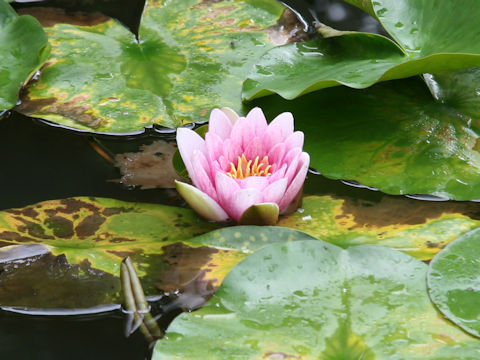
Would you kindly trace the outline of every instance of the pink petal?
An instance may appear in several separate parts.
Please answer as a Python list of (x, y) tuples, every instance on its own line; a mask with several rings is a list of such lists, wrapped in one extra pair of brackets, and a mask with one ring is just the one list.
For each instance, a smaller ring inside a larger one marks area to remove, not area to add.
[(236, 166), (238, 158), (238, 157), (242, 155), (243, 149), (231, 139), (228, 139), (224, 141), (224, 156), (226, 160), (228, 163), (233, 162)]
[(221, 172), (217, 172), (215, 175), (216, 190), (219, 203), (223, 206), (223, 207), (228, 213), (227, 206), (231, 201), (232, 194), (241, 189), (236, 180)]
[(194, 174), (192, 164), (192, 155), (195, 150), (199, 151), (205, 154), (206, 150), (205, 142), (202, 137), (195, 132), (189, 129), (182, 128), (178, 128), (176, 138), (179, 151), (183, 161), (189, 174), (193, 181)]
[(224, 148), (222, 139), (216, 134), (215, 133), (207, 132), (205, 135), (205, 141), (207, 157), (210, 162), (212, 162), (220, 157), (223, 153), (223, 148)]
[(259, 107), (255, 107), (247, 114), (246, 118), (255, 135), (258, 136), (263, 136), (263, 135), (267, 128), (267, 122), (265, 116), (263, 112)]
[(303, 152), (300, 157), (300, 165), (298, 171), (290, 184), (285, 192), (285, 194), (279, 204), (280, 209), (281, 211), (287, 208), (290, 203), (291, 203), (298, 193), (303, 186), (308, 169), (310, 160), (309, 153)]
[(293, 133), (294, 127), (294, 121), (293, 116), (290, 112), (286, 112), (277, 116), (268, 126), (265, 137), (266, 144), (267, 148), (271, 148), (273, 146), (278, 143), (283, 142)]
[(290, 183), (297, 172), (298, 168), (298, 164), (300, 160), (300, 157), (302, 153), (300, 148), (294, 148), (289, 151), (285, 157), (284, 161), (287, 165), (287, 170), (285, 176), (287, 178), (289, 185)]
[(270, 176), (268, 178), (270, 183), (272, 183), (284, 177), (287, 169), (287, 164), (284, 164)]
[(252, 160), (253, 163), (254, 161), (257, 156), (259, 157), (259, 161), (261, 161), (265, 155), (265, 150), (263, 145), (263, 141), (260, 137), (256, 137), (252, 139), (251, 139), (244, 151), (245, 157), (246, 155), (247, 160)]
[(223, 171), (228, 172), (230, 169), (230, 162), (224, 157), (226, 156), (221, 155), (218, 159), (218, 163), (220, 167)]
[(214, 199), (217, 199), (217, 195), (215, 189), (213, 185), (210, 168), (207, 160), (204, 154), (196, 150), (194, 150), (192, 158), (192, 163), (193, 177), (191, 176), (192, 181), (194, 185)]
[(261, 191), (269, 185), (269, 181), (268, 177), (255, 176), (251, 176), (244, 179), (236, 180), (239, 185), (242, 189), (251, 188), (256, 188)]
[(263, 190), (262, 193), (263, 198), (263, 202), (271, 202), (279, 204), (285, 193), (287, 186), (287, 179), (283, 178), (279, 180), (272, 183)]
[(229, 118), (222, 110), (218, 109), (213, 109), (210, 115), (208, 130), (208, 132), (211, 132), (219, 136), (223, 141), (230, 136), (232, 129), (232, 124)]
[(286, 147), (285, 143), (278, 143), (273, 146), (268, 153), (268, 156), (269, 164), (274, 165), (275, 163), (278, 168), (282, 162), (286, 151)]
[(231, 199), (230, 205), (227, 211), (234, 220), (238, 221), (246, 210), (251, 206), (259, 203), (262, 201), (262, 197), (261, 193), (258, 189), (252, 188), (242, 189), (234, 193)]
[(246, 118), (239, 118), (233, 127), (231, 135), (231, 139), (235, 147), (239, 148), (242, 153), (248, 144), (255, 136), (254, 129)]
[(196, 212), (205, 219), (213, 221), (224, 221), (228, 219), (228, 215), (215, 200), (210, 197), (195, 187), (188, 184), (177, 181), (175, 181), (177, 190), (179, 193), (192, 208)]
[(297, 147), (301, 149), (303, 148), (304, 140), (304, 133), (300, 131), (296, 131), (285, 140), (285, 144), (288, 151), (293, 148)]

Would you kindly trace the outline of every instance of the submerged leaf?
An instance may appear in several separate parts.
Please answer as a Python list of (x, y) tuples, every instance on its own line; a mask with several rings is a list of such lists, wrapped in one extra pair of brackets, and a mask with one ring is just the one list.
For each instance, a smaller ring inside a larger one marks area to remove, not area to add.
[(162, 188), (175, 188), (175, 180), (184, 181), (184, 178), (178, 175), (174, 168), (172, 163), (173, 157), (176, 151), (176, 147), (172, 144), (162, 140), (157, 140), (150, 144), (141, 146), (140, 151), (117, 154), (115, 157), (115, 164), (119, 169), (122, 175), (119, 182), (126, 186), (139, 186), (143, 189)]
[(165, 338), (157, 342), (152, 359), (227, 359), (235, 357), (243, 359), (337, 359), (442, 359), (451, 358), (474, 359), (478, 354), (478, 342), (439, 316), (428, 298), (425, 285), (426, 265), (411, 257), (391, 249), (373, 246), (360, 246), (345, 250), (320, 241), (298, 241), (293, 243), (272, 245), (251, 255), (231, 271), (217, 292), (205, 307), (193, 313), (183, 314), (174, 320), (168, 329)]

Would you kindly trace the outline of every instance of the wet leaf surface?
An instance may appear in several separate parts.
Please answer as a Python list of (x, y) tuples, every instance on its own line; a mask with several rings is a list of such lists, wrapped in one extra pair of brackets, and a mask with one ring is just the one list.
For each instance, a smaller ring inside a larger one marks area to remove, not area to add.
[(324, 26), (318, 28), (319, 36), (309, 42), (292, 44), (270, 50), (261, 58), (244, 83), (243, 92), (244, 98), (249, 99), (276, 93), (287, 99), (292, 99), (309, 92), (342, 84), (356, 89), (365, 88), (382, 81), (405, 78), (424, 73), (431, 73), (476, 66), (480, 66), (480, 46), (477, 40), (480, 31), (475, 24), (480, 12), (479, 3), (475, 0), (465, 0), (460, 6), (452, 1), (439, 6), (435, 0), (380, 0), (378, 1), (351, 1), (356, 5), (373, 13), (396, 43), (385, 37), (368, 33), (340, 32)]
[(304, 197), (301, 210), (280, 219), (278, 225), (300, 230), (313, 236), (345, 248), (353, 245), (372, 244), (381, 245), (397, 249), (407, 253), (421, 260), (429, 260), (445, 246), (462, 235), (480, 226), (480, 214), (477, 204), (473, 203), (447, 202), (431, 202), (414, 200), (403, 197), (384, 196), (377, 200), (368, 200), (330, 195)]
[[(173, 306), (190, 309), (199, 307), (214, 293), (230, 269), (251, 252), (270, 243), (290, 241), (312, 237), (295, 230), (271, 227), (232, 227), (210, 232), (219, 226), (199, 219), (191, 210), (161, 205), (122, 202), (117, 200), (97, 198), (71, 198), (45, 202), (19, 209), (0, 211), (0, 305), (5, 306), (40, 308), (67, 308), (90, 307), (121, 302), (119, 277), (121, 262), (127, 255), (131, 258), (147, 296), (168, 293), (176, 299)], [(56, 297), (60, 291), (69, 296)], [(53, 290), (61, 285), (63, 290)]]
[(205, 121), (211, 109), (215, 107), (228, 106), (241, 112), (242, 108), (240, 99), (241, 83), (248, 70), (262, 53), (273, 46), (292, 40), (288, 27), (276, 25), (285, 7), (274, 0), (246, 1), (208, 1), (192, 0), (177, 2), (165, 2), (148, 0), (139, 29), (139, 40), (121, 24), (110, 18), (97, 14), (68, 16), (59, 10), (39, 9), (28, 9), (30, 13), (39, 18), (51, 39), (52, 53), (38, 80), (30, 84), (25, 91), (19, 111), (30, 116), (42, 118), (68, 128), (96, 133), (123, 134), (140, 133), (153, 124), (174, 128), (188, 123)]
[[(421, 80), (415, 78), (379, 84), (364, 90), (354, 90), (342, 87), (322, 90), (291, 101), (282, 100), (277, 97), (260, 98), (256, 103), (266, 111), (268, 119), (283, 111), (291, 111), (295, 118), (296, 128), (305, 132), (305, 150), (311, 155), (311, 166), (327, 177), (335, 179), (356, 180), (362, 184), (375, 187), (388, 194), (429, 194), (457, 200), (480, 199), (480, 155), (478, 146), (480, 111), (480, 97), (476, 90), (479, 85), (479, 67), (426, 76), (431, 92)], [(319, 109), (313, 114), (312, 109)]]
[(444, 249), (433, 259), (430, 265), (428, 275), (428, 281), (429, 293), (432, 300), (443, 314), (450, 320), (461, 327), (466, 331), (478, 337), (480, 336), (480, 310), (478, 305), (480, 302), (480, 251), (479, 247), (480, 235), (479, 230), (475, 230), (459, 238)]
[(0, 3), (0, 111), (14, 107), (18, 100), (18, 93), (20, 88), (45, 61), (49, 53), (49, 49), (47, 37), (39, 22), (30, 16), (22, 16), (18, 17), (14, 10), (3, 0)]
[(366, 245), (343, 250), (333, 245), (318, 241), (298, 241), (292, 243), (271, 245), (251, 255), (231, 271), (219, 289), (206, 306), (195, 312), (181, 315), (169, 326), (165, 338), (156, 343), (153, 359), (222, 359), (234, 357), (245, 359), (330, 359), (334, 358), (377, 359), (444, 359), (454, 357), (473, 360), (478, 354), (478, 342), (439, 316), (427, 296), (425, 280), (427, 266), (414, 258), (391, 249)]

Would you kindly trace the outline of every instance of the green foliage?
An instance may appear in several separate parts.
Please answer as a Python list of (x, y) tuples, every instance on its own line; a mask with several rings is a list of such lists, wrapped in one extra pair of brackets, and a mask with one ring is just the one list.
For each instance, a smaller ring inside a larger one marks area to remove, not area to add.
[(352, 180), (377, 188), (389, 194), (430, 194), (457, 200), (480, 199), (480, 157), (478, 141), (480, 133), (480, 96), (476, 89), (480, 86), (480, 68), (462, 70), (426, 76), (431, 90), (419, 79), (407, 79), (378, 84), (366, 90), (355, 90), (343, 87), (322, 90), (291, 101), (283, 100), (277, 97), (268, 97), (255, 102), (266, 111), (267, 117), (272, 117), (283, 111), (291, 111), (295, 118), (296, 127), (305, 133), (305, 150), (311, 154), (311, 166), (330, 178)]
[(306, 93), (332, 86), (345, 85), (354, 88), (366, 88), (377, 82), (408, 77), (419, 74), (471, 67), (480, 65), (480, 30), (476, 24), (480, 11), (479, 3), (475, 0), (462, 1), (461, 6), (456, 2), (443, 2), (440, 6), (436, 0), (381, 0), (377, 1), (354, 1), (355, 4), (367, 9), (373, 9), (376, 17), (396, 42), (378, 35), (348, 32), (336, 32), (324, 27), (319, 28), (320, 37), (305, 43), (298, 43), (272, 49), (262, 57), (244, 83), (243, 94), (245, 100), (276, 93), (287, 99), (292, 99)]
[(302, 211), (281, 218), (277, 225), (299, 230), (315, 237), (344, 248), (357, 245), (370, 244), (380, 245), (397, 249), (407, 253), (420, 260), (429, 260), (449, 243), (468, 232), (480, 226), (477, 203), (429, 202), (414, 200), (403, 197), (383, 196), (380, 200), (374, 201), (329, 195), (322, 196), (307, 196), (303, 198)]
[(345, 250), (320, 241), (298, 241), (292, 243), (269, 246), (251, 255), (231, 271), (217, 292), (205, 307), (195, 312), (181, 315), (170, 326), (165, 337), (156, 343), (153, 359), (227, 359), (235, 357), (245, 359), (278, 358), (329, 359), (440, 359), (452, 358), (475, 359), (478, 349), (478, 342), (438, 316), (427, 295), (425, 282), (426, 264), (392, 249), (373, 246), (360, 246)]
[(468, 332), (476, 336), (480, 336), (480, 310), (478, 306), (480, 299), (480, 250), (479, 246), (480, 236), (479, 230), (477, 229), (459, 238), (449, 245), (434, 258), (430, 264), (428, 276), (428, 283), (430, 296), (432, 300), (443, 314), (450, 320)]
[(14, 10), (4, 1), (0, 0), (0, 111), (9, 109), (15, 106), (18, 100), (18, 93), (20, 88), (45, 61), (49, 53), (50, 48), (48, 44), (47, 37), (44, 31), (38, 21), (30, 16), (22, 16), (18, 17)]
[(174, 128), (188, 123), (204, 121), (213, 107), (230, 106), (238, 111), (242, 110), (240, 97), (241, 83), (247, 72), (262, 53), (275, 46), (273, 38), (285, 42), (289, 39), (275, 25), (285, 7), (274, 0), (219, 2), (208, 2), (197, 0), (174, 1), (166, 2), (149, 0), (143, 14), (139, 31), (139, 40), (116, 20), (99, 15), (69, 18), (58, 12), (37, 13), (49, 35), (52, 46), (52, 53), (38, 80), (30, 84), (18, 110), (30, 116), (43, 118), (69, 128), (96, 133), (138, 133), (154, 124)]

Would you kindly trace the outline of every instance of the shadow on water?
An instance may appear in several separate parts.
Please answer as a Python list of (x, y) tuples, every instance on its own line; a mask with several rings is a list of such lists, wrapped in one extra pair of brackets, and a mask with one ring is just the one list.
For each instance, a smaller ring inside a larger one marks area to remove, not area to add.
[(0, 311), (0, 357), (5, 360), (14, 359), (56, 360), (65, 359), (73, 360), (98, 359), (113, 359), (144, 360), (150, 358), (148, 345), (141, 332), (136, 332), (126, 339), (124, 333), (124, 315), (119, 311), (93, 316), (63, 316), (59, 317), (39, 316), (32, 316)]

